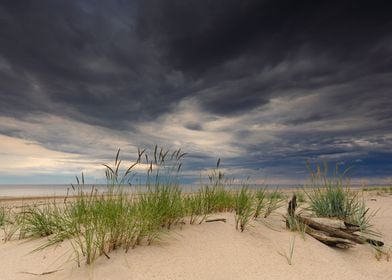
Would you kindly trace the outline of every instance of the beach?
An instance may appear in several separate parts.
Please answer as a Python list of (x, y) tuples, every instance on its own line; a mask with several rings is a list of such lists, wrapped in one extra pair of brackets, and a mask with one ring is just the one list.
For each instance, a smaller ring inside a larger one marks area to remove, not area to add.
[(147, 0), (77, 1), (23, 1), (2, 0), (0, 7), (0, 280), (328, 280), (392, 280), (392, 26), (391, 5), (386, 1), (285, 1), (263, 0), (151, 1)]
[[(287, 207), (281, 207), (265, 220), (253, 220), (248, 228), (243, 232), (235, 230), (234, 213), (218, 213), (209, 215), (209, 218), (225, 218), (226, 222), (215, 222), (190, 225), (187, 223), (177, 226), (150, 245), (137, 246), (126, 253), (122, 250), (115, 250), (109, 254), (110, 260), (103, 255), (90, 265), (81, 262), (79, 268), (71, 244), (66, 240), (58, 245), (36, 252), (32, 252), (46, 241), (46, 237), (30, 240), (13, 240), (0, 243), (0, 268), (2, 280), (47, 279), (247, 279), (344, 279), (352, 280), (367, 279), (392, 279), (392, 264), (384, 255), (377, 261), (374, 249), (365, 244), (358, 244), (353, 248), (344, 250), (329, 247), (307, 235), (303, 238), (300, 233), (287, 230), (282, 215)], [(384, 250), (390, 249), (392, 244), (392, 195), (373, 192), (367, 192), (363, 195), (369, 209), (378, 213), (372, 218), (373, 228), (383, 234), (381, 238), (385, 243)], [(287, 258), (294, 239), (294, 247), (290, 265)], [(21, 200), (6, 201), (8, 205), (17, 205)]]

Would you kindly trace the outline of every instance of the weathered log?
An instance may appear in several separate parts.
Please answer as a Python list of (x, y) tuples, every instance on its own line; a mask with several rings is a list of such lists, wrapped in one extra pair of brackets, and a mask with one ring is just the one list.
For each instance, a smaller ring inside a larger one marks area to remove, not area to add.
[(314, 229), (328, 233), (330, 236), (335, 237), (351, 240), (352, 241), (359, 244), (364, 244), (366, 241), (366, 239), (362, 237), (351, 234), (343, 231), (320, 223), (313, 220), (309, 218), (298, 215), (296, 215), (296, 219), (297, 218), (299, 222), (303, 223)]
[(307, 225), (306, 232), (307, 233), (312, 236), (316, 239), (330, 246), (334, 246), (340, 248), (348, 248), (352, 247), (356, 243), (361, 244), (368, 243), (377, 246), (382, 246), (385, 244), (381, 241), (372, 239), (355, 234), (353, 233), (359, 230), (359, 226), (346, 222), (342, 222), (335, 220), (327, 220), (318, 218), (314, 219), (295, 214), (296, 206), (296, 197), (294, 194), (289, 203), (288, 210), (287, 208), (288, 215), (286, 219), (286, 226), (289, 227), (289, 219), (293, 220), (294, 219), (303, 224)]
[[(380, 247), (384, 246), (384, 242), (377, 240), (366, 237), (362, 237), (365, 238), (366, 242), (370, 244), (375, 246)], [(353, 233), (354, 236), (360, 236), (358, 235)]]
[(360, 226), (352, 223), (350, 223), (346, 221), (344, 221), (344, 225), (346, 229), (346, 231), (357, 232), (355, 231), (360, 231)]
[(313, 220), (309, 218), (298, 215), (296, 215), (296, 219), (297, 218), (299, 222), (303, 223), (314, 229), (325, 232), (326, 233), (332, 237), (347, 239), (356, 243), (361, 244), (368, 243), (373, 245), (382, 246), (385, 244), (381, 241), (376, 240), (357, 235), (352, 233), (346, 232), (340, 229), (334, 228), (320, 223)]
[(338, 229), (351, 234), (360, 230), (359, 226), (358, 226), (344, 222), (344, 221), (338, 219), (322, 218), (312, 218), (313, 221), (317, 222), (330, 227)]
[(339, 229), (350, 234), (354, 234), (356, 232), (360, 231), (358, 228), (354, 227), (343, 227), (339, 228)]
[(328, 235), (321, 231), (315, 230), (308, 227), (305, 232), (317, 240), (329, 246), (335, 247), (343, 249), (347, 249), (352, 247), (356, 244), (351, 241), (350, 240), (336, 237), (332, 237)]
[(354, 227), (359, 229), (359, 225), (354, 224), (346, 221), (344, 221), (344, 225), (347, 227)]

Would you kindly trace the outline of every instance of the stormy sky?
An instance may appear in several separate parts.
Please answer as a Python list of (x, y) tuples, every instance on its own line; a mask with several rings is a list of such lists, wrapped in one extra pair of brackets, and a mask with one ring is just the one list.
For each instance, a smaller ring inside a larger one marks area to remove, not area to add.
[(102, 164), (110, 162), (120, 147), (125, 161), (136, 159), (138, 147), (152, 149), (157, 144), (169, 149), (181, 148), (188, 153), (183, 164), (184, 180), (198, 182), (200, 174), (213, 167), (219, 157), (226, 174), (235, 177), (249, 177), (256, 182), (279, 183), (293, 183), (305, 181), (308, 175), (304, 161), (318, 162), (326, 159), (332, 165), (337, 163), (344, 168), (353, 166), (352, 178), (365, 182), (392, 182), (392, 23), (391, 10), (386, 1), (268, 1), (194, 0), (154, 1), (150, 0), (130, 1), (56, 1), (11, 1), (0, 2), (0, 183), (69, 183), (83, 171), (92, 183), (100, 181), (104, 176)]

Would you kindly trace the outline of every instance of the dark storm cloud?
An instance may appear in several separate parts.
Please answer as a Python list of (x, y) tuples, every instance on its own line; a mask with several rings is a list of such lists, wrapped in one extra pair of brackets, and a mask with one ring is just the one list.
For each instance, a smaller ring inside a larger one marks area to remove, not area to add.
[[(383, 5), (357, 1), (334, 4), (329, 1), (209, 1), (203, 4), (198, 1), (142, 1), (130, 4), (123, 1), (113, 1), (102, 3), (87, 1), (70, 2), (66, 1), (27, 2), (23, 5), (10, 1), (1, 8), (1, 53), (10, 69), (2, 70), (2, 112), (11, 114), (9, 105), (22, 111), (37, 110), (50, 111), (34, 93), (39, 88), (56, 109), (63, 106), (71, 106), (81, 112), (80, 117), (87, 121), (110, 125), (123, 121), (126, 115), (135, 119), (153, 118), (170, 109), (173, 103), (190, 94), (199, 95), (206, 110), (224, 115), (253, 108), (266, 103), (274, 94), (287, 94), (276, 89), (291, 88), (304, 89), (321, 87), (334, 82), (342, 82), (363, 76), (391, 71), (391, 51), (386, 40), (391, 38), (392, 27), (388, 11)], [(319, 61), (322, 56), (326, 59), (319, 65), (290, 68), (269, 79), (249, 79), (252, 74), (268, 70), (281, 63), (295, 64), (304, 59)], [(176, 71), (183, 74), (174, 81), (168, 73)], [(347, 98), (351, 99), (357, 93), (349, 93)], [(108, 115), (113, 119), (113, 123), (108, 122)]]
[[(12, 1), (9, 5), (3, 5), (0, 12), (1, 25), (0, 34), (2, 41), (0, 52), (3, 62), (2, 74), (1, 107), (3, 114), (13, 115), (33, 110), (63, 114), (72, 114), (66, 110), (69, 105), (80, 113), (75, 116), (83, 120), (109, 126), (116, 125), (126, 118), (135, 119), (153, 117), (169, 108), (173, 88), (167, 80), (165, 68), (156, 61), (155, 52), (147, 43), (139, 40), (134, 31), (133, 24), (135, 8), (125, 3), (113, 2), (106, 4), (93, 4), (88, 2), (50, 1), (40, 3), (33, 1), (21, 6)], [(165, 94), (169, 101), (168, 103), (163, 102)]]
[[(341, 83), (362, 77), (367, 75), (391, 71), (392, 59), (388, 42), (391, 38), (391, 22), (388, 10), (381, 2), (372, 4), (359, 1), (342, 1), (335, 3), (328, 1), (212, 1), (202, 6), (199, 1), (143, 1), (139, 24), (140, 33), (160, 45), (167, 61), (188, 75), (202, 79), (207, 87), (216, 85), (218, 79), (221, 93), (210, 94), (203, 99), (206, 110), (221, 114), (237, 113), (239, 109), (244, 110), (254, 108), (265, 103), (270, 98), (274, 88), (281, 88), (314, 89), (333, 83)], [(245, 78), (253, 74), (285, 62), (291, 64), (303, 59), (307, 59), (316, 63), (312, 67), (295, 69), (289, 73), (281, 73), (275, 80), (253, 81)], [(248, 64), (234, 63), (238, 58), (248, 59)], [(228, 69), (227, 65), (232, 60), (236, 70)], [(235, 84), (239, 79), (244, 84), (237, 89)]]
[(354, 57), (363, 51), (375, 46), (380, 39), (390, 32), (389, 10), (378, 1), (371, 5), (366, 1), (340, 1), (336, 3), (329, 1), (226, 1), (221, 1), (209, 1), (202, 5), (197, 1), (142, 1), (138, 24), (139, 33), (146, 37), (161, 43), (170, 61), (182, 69), (192, 71), (196, 70), (205, 71), (240, 55), (253, 54), (263, 58), (265, 64), (274, 64), (292, 56), (304, 45), (322, 52), (333, 52), (343, 61)]
[[(170, 141), (155, 131), (150, 132), (157, 138), (149, 137), (141, 126), (155, 122), (162, 126), (166, 116), (176, 115), (183, 104), (194, 104), (204, 121), (185, 116), (181, 127), (193, 133), (227, 132), (227, 145), (241, 148), (244, 154), (235, 159), (227, 155), (227, 166), (242, 161), (245, 168), (256, 170), (285, 163), (291, 173), (300, 172), (299, 163), (305, 159), (325, 156), (339, 160), (358, 157), (369, 164), (388, 155), (387, 146), (391, 145), (392, 103), (392, 22), (387, 1), (234, 1), (228, 0), (190, 1), (117, 1), (2, 1), (0, 7), (0, 116), (15, 118), (20, 121), (41, 122), (39, 116), (50, 115), (118, 131), (128, 130), (137, 142), (163, 140)], [(1, 134), (31, 139), (51, 149), (72, 152), (82, 150), (75, 145), (69, 145), (66, 135), (55, 133), (56, 125), (50, 122), (52, 135), (44, 135), (42, 131), (36, 132), (34, 124), (23, 129), (17, 124), (0, 127)], [(226, 126), (209, 129), (208, 123), (225, 118), (242, 118), (238, 123), (239, 127)], [(211, 160), (214, 156), (206, 150), (190, 166), (202, 168), (204, 159)], [(258, 131), (257, 124), (283, 128)], [(171, 135), (172, 140), (183, 139), (182, 135)], [(202, 134), (210, 141), (216, 137)], [(263, 139), (263, 133), (268, 134), (268, 140)], [(172, 124), (168, 121), (164, 124), (169, 128)]]

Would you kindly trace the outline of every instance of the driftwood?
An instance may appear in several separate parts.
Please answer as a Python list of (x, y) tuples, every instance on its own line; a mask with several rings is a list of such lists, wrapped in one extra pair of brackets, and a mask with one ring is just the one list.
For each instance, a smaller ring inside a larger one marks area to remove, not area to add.
[(294, 217), (300, 222), (307, 225), (309, 227), (313, 229), (321, 231), (327, 234), (332, 237), (335, 237), (349, 240), (359, 244), (362, 244), (366, 242), (366, 239), (362, 237), (354, 235), (339, 229), (326, 225), (320, 223), (312, 220), (312, 219), (298, 215)]
[(346, 239), (336, 237), (332, 237), (328, 235), (324, 232), (313, 229), (312, 229), (308, 227), (306, 229), (306, 233), (323, 243), (329, 246), (337, 247), (343, 249), (351, 248), (356, 244), (351, 241)]
[(360, 227), (356, 225), (350, 224), (352, 223), (347, 223), (343, 221), (338, 219), (324, 218), (314, 218), (312, 217), (311, 219), (312, 221), (320, 223), (326, 226), (327, 226), (341, 230), (348, 233), (353, 233), (359, 231), (360, 231)]
[(368, 238), (355, 234), (356, 231), (359, 231), (359, 226), (345, 222), (342, 223), (337, 221), (333, 221), (321, 222), (322, 220), (318, 219), (314, 219), (297, 214), (295, 214), (296, 203), (296, 199), (295, 194), (292, 199), (289, 203), (288, 210), (288, 216), (286, 220), (286, 225), (289, 226), (289, 219), (296, 221), (307, 226), (305, 229), (306, 233), (323, 243), (330, 246), (347, 249), (346, 248), (354, 247), (355, 243), (360, 244), (368, 243), (377, 246), (384, 246), (384, 242)]

